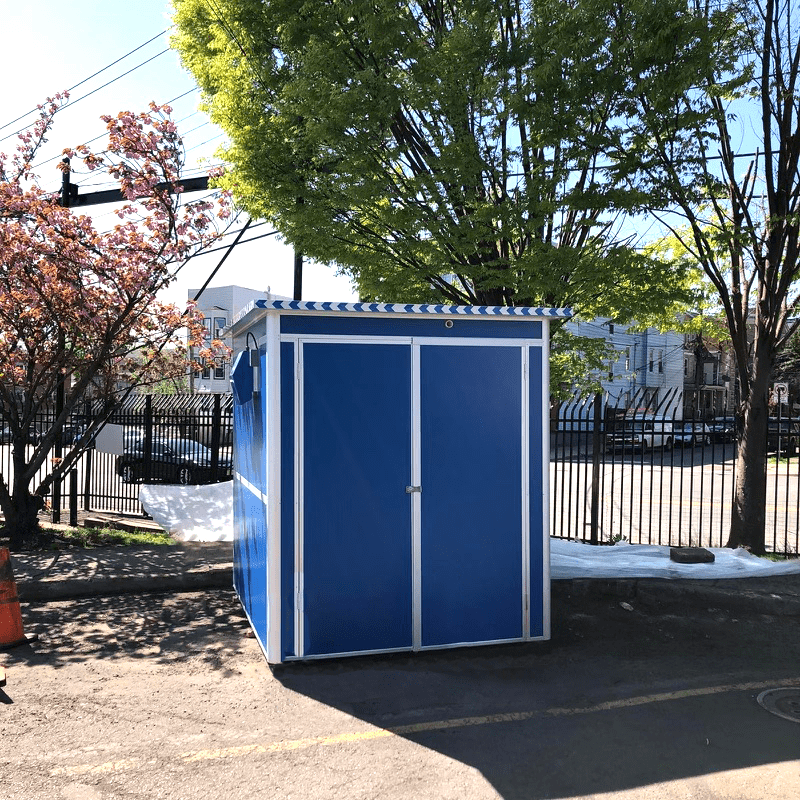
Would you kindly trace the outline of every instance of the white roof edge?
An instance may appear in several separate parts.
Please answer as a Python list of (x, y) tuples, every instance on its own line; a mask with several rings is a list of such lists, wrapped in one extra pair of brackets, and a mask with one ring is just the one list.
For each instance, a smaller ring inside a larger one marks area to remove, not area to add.
[(261, 301), (251, 300), (236, 314), (234, 316), (228, 328), (234, 327), (238, 322), (250, 313), (257, 307), (256, 303)]
[(568, 318), (573, 316), (572, 308), (518, 307), (494, 306), (457, 306), (441, 304), (364, 303), (270, 300), (260, 299), (251, 302), (235, 319), (234, 323), (252, 310), (252, 306), (267, 310), (288, 311), (345, 312), (454, 315), (482, 317), (500, 316), (509, 317), (527, 317)]

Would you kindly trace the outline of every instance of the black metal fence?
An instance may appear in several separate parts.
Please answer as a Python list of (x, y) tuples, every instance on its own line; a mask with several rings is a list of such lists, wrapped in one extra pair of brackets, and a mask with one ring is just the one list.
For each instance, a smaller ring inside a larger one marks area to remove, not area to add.
[[(596, 543), (622, 541), (679, 546), (725, 546), (736, 479), (734, 420), (730, 419), (683, 419), (679, 394), (675, 391), (656, 402), (642, 395), (623, 405), (601, 396), (577, 398), (551, 409), (550, 460), (551, 535)], [(153, 481), (180, 482), (177, 469), (159, 470), (156, 451), (160, 443), (178, 441), (207, 448), (207, 469), (190, 477), (190, 482), (223, 480), (229, 477), (232, 445), (232, 398), (228, 395), (194, 394), (190, 395), (132, 395), (108, 423), (122, 427), (123, 449), (129, 452), (136, 441), (140, 452), (139, 471), (124, 475), (122, 455), (90, 447), (60, 484), (53, 487), (48, 500), (53, 521), (74, 519), (79, 511), (143, 514), (138, 498), (141, 483)], [(767, 468), (767, 549), (780, 555), (800, 553), (800, 420), (776, 418), (769, 425)], [(66, 426), (62, 448), (68, 452), (94, 412), (89, 404)], [(7, 482), (12, 478), (11, 444), (0, 435), (0, 471)], [(28, 448), (36, 447), (37, 431), (45, 430), (53, 418), (47, 411), (35, 425)]]
[[(552, 535), (595, 543), (627, 542), (679, 546), (724, 546), (727, 541), (736, 479), (736, 432), (733, 419), (683, 419), (679, 392), (666, 394), (658, 404), (642, 395), (621, 406), (604, 396), (578, 398), (551, 409), (551, 451), (550, 478)], [(797, 554), (800, 550), (800, 459), (798, 455), (800, 421), (777, 417), (769, 425), (767, 468), (767, 549), (778, 554)]]
[[(108, 422), (106, 428), (117, 425), (121, 430), (122, 452), (108, 452), (91, 447), (79, 458), (74, 467), (61, 483), (53, 485), (47, 501), (52, 521), (74, 521), (78, 512), (108, 512), (137, 515), (144, 514), (138, 499), (140, 484), (152, 482), (210, 482), (229, 478), (232, 443), (232, 398), (228, 395), (206, 394), (180, 395), (131, 395)], [(88, 402), (66, 425), (62, 443), (64, 453), (77, 444), (96, 411)], [(0, 471), (8, 484), (13, 480), (13, 467), (10, 442), (0, 437)], [(52, 425), (54, 411), (45, 409), (35, 423), (27, 448), (35, 448), (40, 434)], [(50, 468), (49, 459), (57, 455), (53, 450), (32, 485), (36, 485)], [(134, 469), (124, 470), (126, 464), (133, 465)]]

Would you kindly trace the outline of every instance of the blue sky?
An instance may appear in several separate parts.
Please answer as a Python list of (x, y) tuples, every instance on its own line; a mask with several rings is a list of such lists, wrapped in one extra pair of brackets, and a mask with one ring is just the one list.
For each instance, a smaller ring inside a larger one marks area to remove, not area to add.
[[(200, 97), (190, 76), (182, 68), (174, 51), (162, 53), (168, 46), (168, 34), (158, 36), (170, 26), (168, 0), (139, 0), (132, 2), (85, 0), (26, 0), (0, 0), (0, 18), (4, 32), (2, 100), (0, 150), (9, 153), (14, 147), (14, 138), (2, 140), (36, 118), (32, 114), (8, 126), (55, 92), (72, 87), (156, 36), (156, 39), (70, 92), (75, 105), (60, 112), (53, 133), (38, 162), (42, 185), (58, 188), (61, 179), (54, 159), (63, 148), (86, 142), (105, 132), (100, 116), (124, 110), (145, 110), (151, 100), (162, 103), (190, 92), (173, 103), (173, 115), (184, 137), (188, 167), (196, 167), (199, 158), (215, 164), (214, 151), (223, 142), (221, 131), (210, 124), (205, 116), (196, 110)], [(292, 249), (273, 237), (237, 247), (211, 285), (235, 284), (292, 295)], [(357, 299), (348, 281), (327, 267), (307, 264), (304, 276), (304, 299), (347, 301)], [(223, 253), (194, 258), (162, 299), (183, 303), (190, 288), (201, 287)], [(97, 175), (75, 173), (73, 181), (80, 184), (82, 192), (101, 188)], [(108, 206), (98, 206), (92, 211), (98, 228), (115, 221)], [(266, 225), (252, 234), (267, 232)]]

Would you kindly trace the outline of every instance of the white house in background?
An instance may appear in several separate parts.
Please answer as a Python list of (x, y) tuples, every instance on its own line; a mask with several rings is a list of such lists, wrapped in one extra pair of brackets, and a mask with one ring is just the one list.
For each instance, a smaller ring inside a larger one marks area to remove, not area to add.
[(684, 335), (673, 332), (660, 332), (655, 329), (632, 331), (628, 325), (621, 325), (608, 318), (598, 318), (589, 322), (570, 321), (565, 324), (571, 333), (581, 336), (604, 339), (614, 347), (615, 357), (610, 359), (601, 377), (601, 386), (608, 396), (607, 402), (609, 406), (626, 407), (635, 400), (637, 406), (646, 406), (651, 409), (658, 407), (658, 413), (681, 418), (683, 405), (684, 365)]
[[(270, 293), (269, 286), (266, 291), (231, 285), (229, 286), (206, 288), (197, 300), (197, 308), (202, 313), (206, 331), (205, 335), (208, 340), (219, 339), (233, 350), (233, 340), (226, 330), (237, 315), (255, 299), (285, 300), (292, 299)], [(202, 372), (190, 372), (190, 389), (194, 392), (228, 393), (230, 389), (230, 359), (219, 357), (214, 359), (202, 360), (203, 366)], [(188, 294), (189, 301), (193, 299), (200, 289), (189, 289)], [(190, 356), (197, 358), (197, 348), (190, 348)]]

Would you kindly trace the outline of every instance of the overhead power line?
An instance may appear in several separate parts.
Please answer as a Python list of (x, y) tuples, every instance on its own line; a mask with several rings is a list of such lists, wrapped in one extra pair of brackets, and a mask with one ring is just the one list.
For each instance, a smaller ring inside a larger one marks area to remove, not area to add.
[[(94, 73), (68, 89), (69, 93), (105, 71), (122, 61), (126, 58), (159, 38), (169, 31), (169, 27), (158, 34)], [(0, 130), (7, 128), (39, 110), (38, 106), (1, 126)]]
[[(248, 238), (235, 243), (238, 246), (265, 238), (273, 236), (279, 233), (278, 229), (272, 231)], [(188, 257), (190, 259), (196, 257), (196, 255), (203, 255), (228, 249), (228, 245), (226, 245), (202, 251), (202, 253), (194, 254)], [(262, 225), (267, 223), (258, 223)]]
[[(106, 88), (117, 81), (158, 58), (166, 53), (170, 52), (170, 48), (166, 48), (150, 58), (140, 63), (134, 67), (73, 101), (72, 100), (57, 110), (61, 112), (68, 108), (71, 108), (79, 102)], [(9, 134), (4, 137), (0, 138), (1, 142), (27, 130), (27, 126)]]
[[(164, 105), (170, 105), (176, 101), (181, 99), (199, 90), (195, 87), (167, 101)], [(51, 162), (63, 158), (61, 153), (32, 165), (32, 170)], [(95, 142), (107, 136), (107, 131), (93, 138), (82, 143), (87, 145)], [(189, 118), (200, 112), (193, 112), (177, 122), (177, 124), (184, 120)], [(104, 155), (107, 151), (102, 151), (99, 155)], [(191, 130), (187, 134), (183, 134), (182, 137), (192, 132)]]

